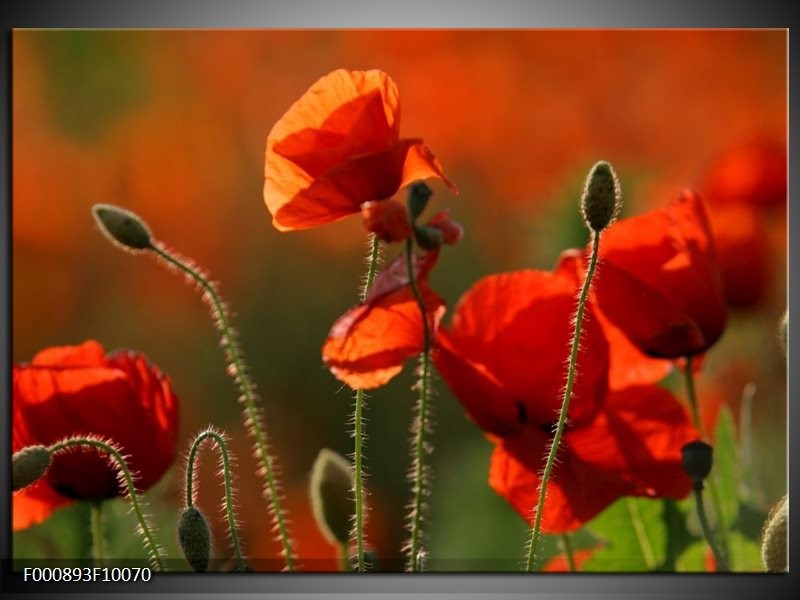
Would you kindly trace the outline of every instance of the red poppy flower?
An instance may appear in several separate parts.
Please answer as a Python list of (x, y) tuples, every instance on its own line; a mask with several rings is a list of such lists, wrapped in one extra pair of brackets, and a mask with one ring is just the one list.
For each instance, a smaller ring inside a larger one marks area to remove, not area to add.
[[(558, 462), (549, 481), (541, 525), (544, 533), (559, 533), (578, 529), (619, 498), (629, 496), (683, 498), (690, 492), (692, 484), (682, 467), (680, 449), (686, 443), (700, 436), (690, 424), (685, 409), (669, 392), (657, 386), (636, 386), (609, 394), (602, 410), (592, 422), (568, 427), (562, 439)], [(492, 455), (489, 482), (492, 488), (509, 502), (522, 517), (532, 522), (533, 509), (538, 501), (539, 475), (552, 438), (550, 432), (534, 426), (527, 426), (498, 442)]]
[(731, 147), (714, 161), (704, 175), (700, 188), (710, 204), (718, 205), (727, 204), (746, 204), (765, 207), (785, 206), (787, 195), (787, 160), (785, 144), (772, 139), (756, 139)]
[(266, 148), (264, 198), (276, 228), (282, 231), (304, 229), (335, 221), (360, 211), (364, 202), (387, 199), (412, 181), (430, 178), (442, 179), (455, 194), (456, 188), (446, 177), (438, 160), (420, 138), (399, 138), (399, 92), (391, 78), (381, 70), (353, 71), (339, 69), (319, 79), (278, 121), (269, 134)]
[[(29, 364), (14, 365), (12, 396), (13, 451), (35, 444), (49, 445), (67, 437), (93, 435), (113, 441), (129, 459), (129, 465), (137, 476), (137, 489), (146, 490), (159, 480), (175, 458), (177, 445), (178, 401), (167, 378), (142, 355), (134, 352), (118, 352), (106, 355), (101, 345), (93, 340), (80, 345), (49, 348), (38, 353)], [(55, 508), (78, 499), (96, 500), (114, 497), (122, 494), (116, 471), (108, 463), (107, 458), (92, 450), (78, 450), (56, 455), (45, 477), (38, 482), (13, 494), (13, 530), (22, 529), (46, 519)]]
[[(423, 327), (419, 307), (409, 284), (405, 254), (401, 254), (386, 269), (379, 273), (365, 302), (348, 311), (334, 323), (322, 348), (323, 361), (336, 377), (354, 389), (370, 389), (383, 385), (400, 372), (405, 360), (423, 351)], [(427, 284), (428, 275), (438, 259), (438, 250), (414, 258), (415, 279), (426, 308), (429, 330), (434, 333), (445, 310), (444, 302)]]
[(595, 297), (602, 312), (644, 352), (653, 357), (675, 358), (703, 353), (718, 340), (723, 331), (727, 317), (721, 276), (703, 203), (695, 192), (686, 190), (666, 208), (619, 221), (603, 233), (600, 242), (601, 263), (597, 280), (593, 285)]
[[(436, 366), (469, 415), (497, 444), (490, 472), (489, 484), (515, 507), (524, 518), (529, 518), (537, 501), (538, 477), (548, 450), (563, 393), (565, 361), (571, 339), (576, 292), (583, 274), (581, 251), (566, 252), (553, 272), (527, 270), (491, 276), (478, 281), (459, 301), (450, 328), (440, 327), (434, 358)], [(665, 361), (645, 357), (589, 301), (586, 307), (577, 366), (578, 373), (570, 405), (568, 425), (544, 509), (543, 528), (551, 532), (575, 529), (623, 495), (651, 495), (681, 497), (689, 492), (691, 483), (682, 471), (680, 448), (696, 435), (682, 406), (668, 393), (648, 383), (661, 379), (668, 369)]]

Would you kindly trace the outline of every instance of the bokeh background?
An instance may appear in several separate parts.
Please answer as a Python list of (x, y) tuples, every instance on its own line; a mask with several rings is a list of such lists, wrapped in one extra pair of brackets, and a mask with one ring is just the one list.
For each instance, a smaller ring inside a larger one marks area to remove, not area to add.
[[(13, 358), (22, 363), (44, 347), (97, 339), (109, 349), (133, 348), (144, 352), (171, 377), (182, 402), (181, 449), (198, 429), (210, 423), (230, 433), (238, 459), (237, 486), (245, 545), (251, 556), (270, 559), (276, 552), (235, 397), (205, 305), (182, 281), (147, 258), (127, 255), (112, 248), (95, 227), (89, 208), (98, 201), (123, 205), (143, 216), (160, 240), (196, 260), (212, 274), (234, 311), (241, 341), (262, 396), (275, 454), (279, 459), (301, 557), (335, 561), (311, 521), (306, 492), (310, 467), (322, 447), (349, 454), (351, 394), (322, 367), (319, 348), (334, 320), (355, 303), (367, 238), (358, 217), (304, 232), (277, 233), (261, 198), (265, 137), (283, 112), (317, 79), (335, 68), (382, 68), (396, 81), (402, 99), (401, 135), (424, 138), (462, 193), (455, 198), (434, 182), (433, 208), (450, 207), (467, 232), (462, 242), (443, 253), (431, 283), (451, 306), (480, 276), (520, 268), (550, 268), (562, 250), (586, 243), (576, 203), (585, 173), (597, 159), (610, 160), (621, 177), (627, 216), (661, 205), (684, 186), (702, 187), (707, 170), (731, 149), (755, 141), (785, 149), (787, 120), (787, 33), (781, 30), (669, 31), (334, 31), (92, 31), (16, 30), (13, 41)], [(729, 234), (742, 284), (756, 299), (733, 311), (726, 334), (707, 356), (698, 384), (702, 404), (730, 406), (754, 471), (748, 483), (754, 504), (764, 512), (787, 490), (785, 361), (776, 339), (777, 324), (786, 307), (786, 200), (723, 221), (723, 208), (709, 207), (721, 237)], [(444, 570), (517, 569), (526, 535), (525, 522), (485, 484), (491, 447), (438, 380), (430, 520), (430, 564)], [(367, 459), (371, 497), (369, 540), (384, 562), (397, 557), (406, 535), (401, 526), (410, 492), (405, 478), (413, 399), (409, 369), (369, 397)], [(85, 556), (89, 551), (87, 508), (73, 505), (44, 524), (14, 535), (16, 557)], [(177, 557), (173, 523), (179, 507), (182, 469), (178, 465), (147, 495), (165, 547)], [(122, 500), (107, 509), (111, 554), (130, 556), (141, 554)], [(213, 459), (202, 470), (200, 503), (214, 518), (218, 557), (228, 556)], [(751, 411), (742, 412), (742, 389), (751, 381), (757, 387)]]

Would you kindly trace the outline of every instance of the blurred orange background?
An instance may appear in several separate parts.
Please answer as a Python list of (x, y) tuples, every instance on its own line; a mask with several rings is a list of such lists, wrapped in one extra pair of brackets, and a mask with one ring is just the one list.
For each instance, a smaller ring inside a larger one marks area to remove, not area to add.
[[(264, 141), (274, 122), (316, 79), (337, 68), (383, 69), (400, 89), (402, 137), (423, 137), (462, 192), (457, 198), (435, 183), (434, 208), (450, 207), (467, 231), (464, 241), (444, 253), (431, 282), (451, 307), (476, 279), (491, 273), (520, 268), (550, 268), (562, 250), (586, 241), (576, 207), (583, 176), (597, 159), (609, 160), (620, 175), (628, 216), (662, 204), (684, 186), (700, 186), (710, 165), (731, 148), (760, 139), (785, 148), (787, 121), (787, 31), (778, 30), (526, 30), (110, 31), (16, 30), (13, 34), (13, 359), (27, 362), (40, 348), (96, 338), (109, 349), (125, 347), (143, 351), (171, 377), (182, 402), (181, 446), (209, 422), (233, 435), (240, 466), (237, 480), (246, 548), (267, 559), (275, 549), (235, 398), (237, 394), (225, 371), (215, 331), (197, 294), (148, 258), (120, 254), (98, 233), (89, 211), (95, 202), (120, 204), (143, 216), (158, 238), (208, 269), (229, 302), (265, 406), (266, 420), (289, 494), (293, 521), (306, 530), (311, 514), (303, 495), (312, 461), (323, 446), (347, 455), (353, 446), (345, 424), (351, 411), (351, 395), (321, 366), (320, 347), (333, 321), (355, 302), (367, 238), (358, 217), (306, 232), (277, 233), (262, 199)], [(698, 389), (737, 407), (743, 384), (753, 381), (758, 387), (753, 416), (756, 459), (768, 457), (758, 486), (765, 507), (785, 492), (785, 366), (774, 335), (786, 304), (786, 202), (776, 207), (753, 207), (759, 223), (738, 249), (747, 257), (754, 242), (765, 255), (764, 295), (754, 307), (734, 312), (726, 335), (709, 354)], [(526, 526), (485, 484), (490, 447), (438, 380), (430, 555), (454, 567), (518, 565)], [(386, 560), (400, 555), (404, 506), (411, 495), (405, 477), (412, 401), (410, 373), (405, 373), (369, 399), (367, 453), (374, 507), (372, 541)], [(181, 469), (175, 467), (151, 502), (175, 507), (158, 513), (165, 545), (174, 549), (171, 515), (178, 511)], [(225, 533), (211, 457), (201, 483), (201, 501), (214, 516), (219, 541)], [(14, 538), (18, 551), (35, 556), (56, 525), (48, 524)], [(313, 535), (300, 548), (301, 558), (335, 557), (335, 551)]]

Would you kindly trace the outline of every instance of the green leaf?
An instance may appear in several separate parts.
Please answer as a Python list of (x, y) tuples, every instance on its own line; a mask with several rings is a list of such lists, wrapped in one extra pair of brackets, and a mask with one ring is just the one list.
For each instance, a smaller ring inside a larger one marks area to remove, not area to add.
[[(715, 481), (722, 521), (723, 525), (728, 528), (732, 527), (737, 519), (739, 511), (739, 460), (733, 420), (729, 407), (723, 407), (720, 413), (715, 435), (714, 466), (711, 474)], [(709, 512), (713, 512), (713, 503), (709, 503)]]
[(587, 525), (587, 529), (600, 540), (603, 545), (584, 566), (584, 571), (616, 571), (620, 572), (643, 571), (655, 571), (666, 559), (667, 537), (667, 528), (662, 515), (664, 507), (663, 501), (639, 498), (623, 498), (615, 503)]
[[(737, 572), (744, 572), (763, 571), (760, 555), (760, 549), (758, 543), (753, 540), (746, 538), (737, 532), (732, 532), (729, 536), (729, 543), (731, 554), (731, 570)], [(711, 562), (711, 552), (704, 540), (693, 542), (676, 560), (676, 570), (680, 572), (708, 572), (708, 563)]]

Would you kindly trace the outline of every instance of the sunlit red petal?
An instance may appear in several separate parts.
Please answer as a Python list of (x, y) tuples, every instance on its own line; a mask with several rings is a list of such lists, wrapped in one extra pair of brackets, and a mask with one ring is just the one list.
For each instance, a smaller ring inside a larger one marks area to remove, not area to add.
[(70, 504), (72, 500), (58, 494), (45, 482), (40, 481), (12, 494), (12, 531), (18, 531), (43, 522), (57, 509)]
[(268, 137), (265, 160), (264, 200), (273, 217), (273, 224), (280, 230), (305, 229), (338, 220), (359, 211), (362, 203), (389, 198), (401, 188), (416, 180), (431, 178), (441, 179), (455, 192), (455, 187), (445, 176), (438, 160), (420, 139), (400, 139), (398, 93), (394, 82), (382, 71), (349, 71), (340, 69), (318, 80), (287, 112), (273, 128)]
[[(463, 390), (457, 394), (477, 422), (495, 420), (500, 415), (517, 415), (508, 427), (525, 422), (546, 425), (556, 420), (561, 403), (566, 375), (566, 362), (572, 337), (572, 318), (575, 311), (577, 288), (571, 280), (548, 272), (528, 270), (490, 276), (478, 281), (460, 300), (447, 333), (449, 353), (442, 364), (442, 373), (451, 388)], [(579, 422), (591, 419), (601, 405), (607, 389), (608, 350), (606, 341), (593, 315), (591, 305), (587, 307), (578, 362), (578, 376), (569, 410), (571, 421)], [(481, 372), (489, 373), (493, 380), (501, 382), (505, 393), (499, 398), (479, 397), (477, 389), (464, 389), (459, 377), (472, 377)], [(500, 403), (484, 414), (479, 408), (482, 403)], [(458, 358), (463, 362), (464, 373), (459, 369)]]
[(705, 211), (698, 195), (690, 191), (685, 191), (666, 208), (620, 221), (604, 232), (600, 242), (601, 264), (597, 281), (594, 286), (596, 298), (603, 313), (644, 352), (655, 357), (672, 358), (704, 352), (719, 339), (727, 319), (721, 278), (715, 255)]

